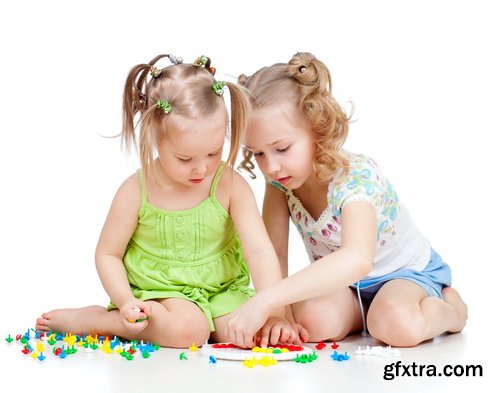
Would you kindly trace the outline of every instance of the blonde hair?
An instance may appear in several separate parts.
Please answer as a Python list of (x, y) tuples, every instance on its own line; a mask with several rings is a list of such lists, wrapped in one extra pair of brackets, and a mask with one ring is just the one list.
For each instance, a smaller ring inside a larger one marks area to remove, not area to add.
[[(288, 102), (298, 109), (310, 127), (316, 144), (316, 152), (314, 157), (313, 166), (316, 178), (322, 182), (330, 181), (336, 171), (340, 169), (344, 175), (348, 172), (349, 164), (348, 159), (341, 149), (347, 137), (350, 119), (336, 101), (331, 92), (331, 75), (325, 64), (317, 59), (311, 53), (296, 53), (287, 64), (280, 63), (260, 69), (251, 76), (240, 75), (238, 82), (247, 88), (250, 94), (250, 101), (253, 109), (262, 109)], [(243, 160), (239, 167), (245, 170), (255, 179), (255, 175), (252, 170), (255, 166), (252, 161), (253, 155), (248, 149), (243, 150)]]
[[(204, 67), (193, 64), (174, 64), (158, 70), (155, 65), (160, 59), (174, 56), (163, 54), (152, 59), (149, 63), (136, 65), (130, 71), (126, 80), (123, 96), (123, 122), (121, 136), (123, 145), (128, 148), (132, 145), (137, 146), (136, 135), (136, 129), (140, 127), (139, 144), (139, 152), (141, 164), (145, 177), (154, 175), (154, 154), (158, 145), (181, 118), (193, 119), (206, 117), (218, 111), (224, 110), (227, 117), (227, 110), (223, 98), (214, 92), (212, 87), (216, 81), (213, 75), (209, 70), (210, 60)], [(231, 102), (230, 137), (230, 147), (227, 163), (233, 168), (246, 126), (249, 106), (248, 97), (244, 89), (237, 85), (229, 82), (225, 84), (229, 90)], [(172, 113), (167, 113), (156, 105), (159, 100), (166, 101), (172, 106)]]

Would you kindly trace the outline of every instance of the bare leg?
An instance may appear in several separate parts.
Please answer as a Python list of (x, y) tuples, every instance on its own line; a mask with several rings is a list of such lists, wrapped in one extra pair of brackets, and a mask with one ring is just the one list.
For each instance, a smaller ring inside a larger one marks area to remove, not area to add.
[[(107, 331), (101, 331), (96, 328), (96, 324), (110, 326), (112, 329), (104, 329), (116, 331), (120, 328), (112, 328), (115, 318), (118, 323), (118, 310), (108, 312), (107, 309), (101, 306), (94, 305), (81, 308), (63, 309), (58, 309), (43, 313), (36, 321), (36, 329), (42, 331), (51, 331), (69, 333), (82, 335), (85, 334), (105, 334)], [(117, 332), (112, 335), (118, 335)]]
[(415, 346), (422, 342), (433, 338), (445, 332), (460, 332), (465, 325), (467, 317), (467, 307), (455, 289), (446, 287), (443, 291), (444, 300), (430, 296), (417, 284), (408, 280), (397, 279), (388, 282), (380, 290), (375, 297), (368, 312), (367, 319), (368, 329), (371, 335), (389, 345), (407, 347)]
[(231, 341), (229, 337), (227, 337), (224, 333), (227, 322), (231, 315), (231, 313), (229, 313), (222, 316), (218, 317), (214, 319), (215, 331), (211, 333), (210, 338), (211, 341), (218, 342), (227, 342)]
[(362, 330), (362, 319), (358, 299), (353, 290), (349, 288), (345, 288), (328, 295), (300, 302), (292, 305), (293, 314), (296, 322), (303, 326), (309, 333), (310, 337), (310, 341), (315, 342), (329, 340), (342, 340), (348, 335)]
[(129, 340), (144, 340), (157, 343), (162, 346), (185, 348), (194, 343), (198, 346), (204, 344), (209, 335), (209, 326), (205, 316), (196, 304), (183, 299), (170, 298), (157, 301), (151, 300), (152, 311), (149, 320), (136, 324), (132, 324), (130, 329), (125, 326), (120, 319), (118, 310), (108, 311), (103, 307), (93, 306), (75, 309), (58, 309), (43, 314), (37, 319), (36, 326), (37, 330), (67, 332), (78, 334), (96, 334), (108, 336), (119, 336)]

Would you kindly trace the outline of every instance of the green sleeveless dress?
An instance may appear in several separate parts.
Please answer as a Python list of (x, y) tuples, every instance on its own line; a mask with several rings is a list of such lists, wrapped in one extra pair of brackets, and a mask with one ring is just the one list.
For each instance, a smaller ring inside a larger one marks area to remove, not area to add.
[[(180, 298), (196, 303), (207, 317), (212, 332), (214, 329), (213, 319), (231, 312), (256, 293), (250, 286), (250, 276), (240, 241), (235, 231), (233, 222), (229, 214), (216, 198), (215, 192), (225, 165), (221, 163), (213, 179), (208, 198), (195, 207), (187, 210), (175, 211), (166, 211), (156, 207), (148, 202), (142, 173), (138, 171), (141, 181), (141, 204), (137, 226), (124, 255), (124, 263), (131, 289), (135, 297), (142, 300), (172, 298)], [(110, 310), (117, 307), (110, 304)]]

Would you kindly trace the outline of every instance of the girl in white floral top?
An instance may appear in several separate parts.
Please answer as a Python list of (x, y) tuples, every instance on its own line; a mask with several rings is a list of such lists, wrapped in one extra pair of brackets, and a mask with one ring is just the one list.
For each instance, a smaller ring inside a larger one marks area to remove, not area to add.
[(288, 235), (290, 218), (297, 228), (312, 262), (309, 266), (260, 292), (234, 314), (228, 324), (228, 334), (236, 344), (252, 346), (269, 313), (275, 307), (289, 305), (289, 315), (303, 341), (340, 340), (352, 333), (367, 331), (375, 338), (391, 346), (413, 346), (446, 332), (460, 332), (466, 324), (467, 307), (451, 284), (450, 268), (432, 248), (416, 227), (393, 187), (371, 158), (341, 149), (347, 136), (349, 119), (331, 94), (331, 76), (325, 65), (309, 53), (296, 53), (289, 62), (262, 68), (250, 77), (240, 76), (240, 81), (249, 91), (253, 109), (245, 141), (243, 168), (252, 173), (254, 157), (267, 181), (263, 212), (267, 229), (280, 259), (283, 275), (288, 277)]

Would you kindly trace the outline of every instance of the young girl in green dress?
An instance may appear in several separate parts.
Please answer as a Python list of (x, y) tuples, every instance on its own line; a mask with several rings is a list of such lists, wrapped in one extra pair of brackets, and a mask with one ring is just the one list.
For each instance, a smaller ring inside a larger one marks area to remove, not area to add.
[[(96, 248), (96, 267), (102, 283), (111, 300), (109, 307), (93, 306), (74, 309), (59, 309), (44, 313), (36, 322), (37, 330), (94, 334), (146, 340), (170, 347), (187, 347), (195, 343), (200, 346), (208, 340), (229, 341), (224, 334), (226, 321), (231, 313), (255, 293), (250, 284), (250, 277), (257, 292), (281, 279), (278, 259), (266, 231), (250, 187), (233, 168), (242, 134), (246, 126), (248, 102), (245, 94), (239, 85), (215, 81), (209, 58), (202, 56), (190, 65), (172, 55), (160, 55), (147, 64), (139, 64), (132, 68), (127, 78), (124, 91), (122, 139), (127, 145), (136, 144), (136, 127), (140, 129), (138, 141), (142, 168), (125, 180), (116, 193)], [(283, 318), (284, 309), (276, 309), (263, 331), (268, 341), (293, 341), (298, 337), (291, 325)], [(221, 161), (230, 123), (230, 146), (227, 164)], [(231, 116), (230, 120), (224, 100), (224, 87), (229, 90), (231, 101)], [(161, 69), (157, 68), (156, 63), (167, 56), (173, 64)]]

